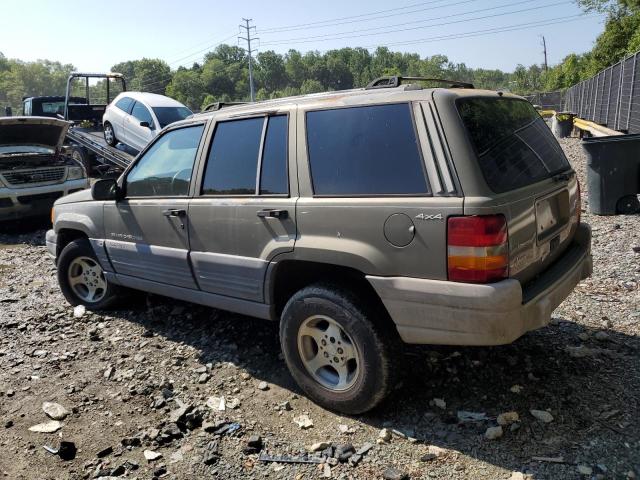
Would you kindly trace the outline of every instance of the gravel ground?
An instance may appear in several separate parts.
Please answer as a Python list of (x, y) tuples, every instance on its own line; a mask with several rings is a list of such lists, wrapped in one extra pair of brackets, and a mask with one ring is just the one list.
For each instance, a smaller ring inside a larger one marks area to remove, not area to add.
[[(279, 352), (276, 325), (155, 296), (137, 295), (127, 309), (100, 314), (74, 312), (59, 293), (53, 265), (44, 248), (44, 225), (21, 225), (16, 232), (0, 226), (0, 476), (12, 479), (69, 479), (105, 477), (190, 479), (201, 478), (357, 478), (429, 478), (512, 479), (635, 478), (640, 472), (640, 289), (640, 254), (633, 250), (640, 246), (640, 216), (595, 217), (585, 212), (583, 218), (593, 226), (594, 273), (558, 309), (550, 326), (524, 336), (512, 345), (490, 348), (407, 348), (406, 369), (413, 374), (382, 406), (370, 414), (353, 417), (336, 415), (313, 404), (294, 386)], [(325, 464), (267, 463), (258, 460), (257, 450), (273, 455), (301, 455), (315, 442), (329, 442), (327, 454), (346, 459), (351, 448), (373, 447), (343, 463), (331, 457)], [(567, 139), (561, 143), (585, 186), (585, 161), (578, 139)], [(65, 417), (58, 433), (34, 433), (28, 428), (50, 420), (43, 411), (43, 402), (55, 402), (65, 408), (46, 407), (52, 416)], [(76, 453), (64, 447), (56, 456), (43, 447), (58, 448), (62, 441), (75, 443)], [(501, 438), (486, 439), (499, 419), (504, 424)], [(314, 426), (302, 430), (294, 421), (307, 414)], [(589, 201), (583, 191), (583, 209)]]

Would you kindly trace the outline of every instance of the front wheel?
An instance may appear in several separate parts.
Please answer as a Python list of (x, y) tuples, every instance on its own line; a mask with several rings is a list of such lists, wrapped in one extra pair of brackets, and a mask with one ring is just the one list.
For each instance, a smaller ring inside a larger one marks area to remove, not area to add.
[(348, 291), (338, 287), (319, 284), (304, 288), (292, 296), (283, 310), (280, 328), (280, 339), (284, 357), (293, 377), (306, 394), (317, 403), (327, 408), (349, 414), (358, 414), (372, 409), (387, 396), (393, 386), (391, 362), (393, 358), (391, 348), (396, 336), (385, 329), (382, 319), (375, 318), (375, 313), (365, 308), (363, 303)]
[(100, 310), (113, 305), (119, 298), (120, 291), (118, 287), (108, 282), (91, 246), (87, 239), (77, 239), (65, 246), (59, 257), (57, 267), (57, 277), (62, 293), (70, 304), (74, 306), (82, 304), (89, 310)]
[(617, 203), (616, 208), (617, 213), (626, 215), (635, 214), (640, 212), (640, 202), (636, 195), (628, 195), (630, 196), (625, 196), (619, 199)]

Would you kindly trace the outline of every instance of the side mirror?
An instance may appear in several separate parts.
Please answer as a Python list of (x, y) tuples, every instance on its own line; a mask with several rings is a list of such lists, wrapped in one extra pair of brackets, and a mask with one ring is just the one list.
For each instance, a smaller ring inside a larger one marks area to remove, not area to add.
[(142, 121), (141, 123), (140, 121), (140, 126), (148, 128), (152, 129), (151, 128), (151, 127), (150, 123), (146, 121)]
[(120, 195), (120, 190), (117, 184), (116, 179), (102, 179), (97, 181), (92, 185), (91, 190), (92, 198), (95, 200), (115, 200), (119, 199)]

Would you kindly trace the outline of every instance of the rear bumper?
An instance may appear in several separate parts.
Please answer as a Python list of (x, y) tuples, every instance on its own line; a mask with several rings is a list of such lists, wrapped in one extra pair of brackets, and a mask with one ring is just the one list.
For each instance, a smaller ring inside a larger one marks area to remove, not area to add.
[(580, 224), (573, 243), (559, 259), (535, 281), (523, 288), (519, 281), (510, 279), (491, 284), (481, 285), (402, 277), (366, 277), (377, 292), (392, 318), (403, 341), (414, 344), (471, 345), (497, 345), (510, 343), (527, 332), (547, 325), (555, 308), (567, 297), (581, 280), (590, 276), (592, 271), (591, 242), (591, 230), (586, 224)]
[(73, 192), (85, 189), (89, 186), (88, 180), (84, 178), (51, 185), (20, 188), (12, 188), (0, 187), (0, 221), (17, 220), (29, 217), (44, 216), (49, 215), (52, 206), (56, 199)]

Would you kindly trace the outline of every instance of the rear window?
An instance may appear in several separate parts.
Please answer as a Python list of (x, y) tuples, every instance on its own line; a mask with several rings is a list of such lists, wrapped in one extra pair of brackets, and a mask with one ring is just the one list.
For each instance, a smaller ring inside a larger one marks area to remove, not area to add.
[(392, 104), (386, 105), (345, 108), (307, 112), (306, 120), (308, 151), (315, 195), (351, 196), (366, 195), (423, 195), (428, 193), (426, 178), (413, 124), (411, 110), (409, 104)]
[(480, 166), (488, 186), (496, 193), (502, 193), (535, 183), (570, 167), (562, 150), (544, 121), (529, 102), (523, 100), (506, 98), (468, 98), (457, 100), (457, 107), (478, 156)]

